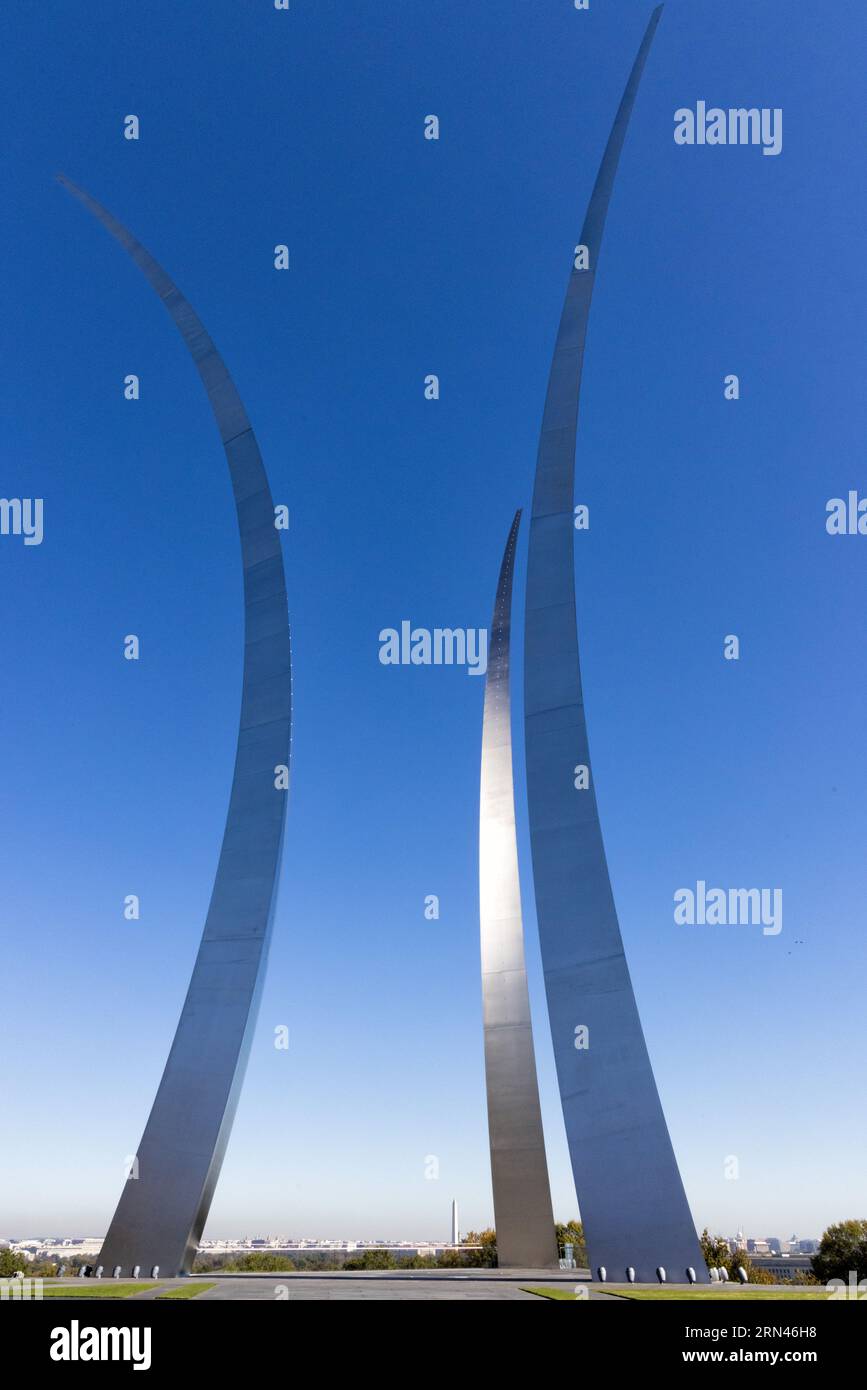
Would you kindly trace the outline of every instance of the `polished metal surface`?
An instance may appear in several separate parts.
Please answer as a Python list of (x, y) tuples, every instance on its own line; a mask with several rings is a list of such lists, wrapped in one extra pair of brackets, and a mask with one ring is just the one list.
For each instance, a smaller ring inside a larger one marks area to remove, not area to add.
[[(673, 1280), (684, 1280), (688, 1266), (707, 1276), (654, 1079), (623, 948), (600, 827), (584, 711), (576, 623), (573, 504), (578, 402), (587, 323), (604, 225), (616, 169), (641, 76), (662, 6), (653, 12), (623, 96), (598, 174), (579, 242), (589, 248), (589, 270), (572, 270), (553, 355), (538, 454), (529, 545), (525, 645), (525, 725), (528, 801), (536, 905), (552, 1037), (569, 1150), (592, 1269), (605, 1266), (609, 1279), (623, 1280), (630, 1265), (638, 1281), (655, 1281), (657, 1267), (664, 1266)], [(575, 769), (590, 767), (590, 787), (576, 790)]]
[(512, 591), (515, 551), (521, 511), (516, 512), (502, 561), (491, 626), (484, 706), (481, 769), (479, 867), (480, 886), (480, 923), (484, 1040), (489, 1135), (498, 1260), (499, 1267), (557, 1267), (558, 1258), (537, 1081), (525, 961), (514, 803), (510, 698), (510, 638)]
[(98, 1260), (107, 1268), (120, 1265), (123, 1273), (158, 1265), (164, 1277), (189, 1270), (201, 1236), (227, 1144), (250, 1049), (267, 958), (281, 854), (288, 793), (275, 787), (275, 768), (289, 765), (291, 678), (287, 599), (282, 556), (270, 489), (252, 428), (228, 371), (197, 315), (156, 261), (101, 205), (62, 176), (59, 181), (87, 207), (129, 253), (164, 303), (191, 354), (206, 391), (226, 455), (238, 518), (243, 572), (245, 639), (240, 725), (228, 814), (211, 900), (194, 969), (168, 1059), (138, 1151), (138, 1176), (127, 1179)]

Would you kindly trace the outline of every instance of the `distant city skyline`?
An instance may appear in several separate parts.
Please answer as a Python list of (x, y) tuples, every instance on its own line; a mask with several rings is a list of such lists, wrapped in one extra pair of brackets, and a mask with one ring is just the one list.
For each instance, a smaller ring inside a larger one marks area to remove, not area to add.
[[(200, 1253), (224, 1253), (261, 1250), (353, 1251), (357, 1249), (384, 1247), (396, 1249), (453, 1248), (467, 1244), (467, 1235), (458, 1241), (453, 1230), (449, 1240), (434, 1236), (408, 1238), (381, 1236), (363, 1236), (332, 1238), (317, 1236), (266, 1235), (203, 1239), (198, 1246)], [(19, 1252), (43, 1257), (54, 1253), (98, 1255), (104, 1236), (44, 1235), (13, 1237), (0, 1235), (0, 1246), (7, 1245)], [(800, 1254), (812, 1253), (818, 1245), (818, 1237), (804, 1237), (748, 1236), (741, 1232), (731, 1235), (711, 1230), (710, 1235), (727, 1240), (733, 1252), (742, 1249), (749, 1253)]]

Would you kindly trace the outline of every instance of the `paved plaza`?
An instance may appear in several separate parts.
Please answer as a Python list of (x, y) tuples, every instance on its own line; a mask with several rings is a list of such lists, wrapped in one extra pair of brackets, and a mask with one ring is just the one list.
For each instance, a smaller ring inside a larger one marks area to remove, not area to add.
[[(235, 1274), (197, 1274), (187, 1278), (147, 1280), (148, 1287), (122, 1301), (127, 1302), (151, 1301), (174, 1290), (185, 1290), (192, 1284), (213, 1285), (190, 1301), (434, 1301), (547, 1301), (526, 1291), (528, 1287), (557, 1289), (566, 1294), (580, 1288), (583, 1297), (591, 1301), (626, 1302), (599, 1284), (590, 1282), (588, 1271), (554, 1271), (542, 1269), (508, 1270), (458, 1270), (300, 1272)], [(81, 1286), (94, 1282), (71, 1278), (45, 1281), (45, 1287), (70, 1286), (71, 1300), (89, 1302)], [(716, 1286), (714, 1292), (721, 1300), (736, 1293), (741, 1286), (735, 1283)], [(763, 1286), (764, 1295), (791, 1292), (791, 1286)], [(682, 1288), (685, 1294), (695, 1291), (692, 1285), (667, 1285), (672, 1291)], [(94, 1298), (101, 1296), (94, 1287)]]
[[(152, 1301), (175, 1290), (187, 1290), (191, 1284), (209, 1284), (214, 1286), (194, 1296), (193, 1301), (328, 1301), (335, 1300), (428, 1301), (432, 1300), (545, 1301), (525, 1291), (525, 1287), (554, 1287), (570, 1293), (579, 1285), (588, 1288), (590, 1298), (617, 1301), (597, 1288), (589, 1286), (586, 1273), (534, 1269), (501, 1271), (493, 1270), (455, 1271), (450, 1270), (301, 1272), (236, 1274), (204, 1273), (182, 1278), (135, 1281), (148, 1284), (140, 1292), (128, 1295), (122, 1302)], [(45, 1289), (70, 1288), (70, 1302), (89, 1302), (86, 1291), (92, 1287), (94, 1300), (104, 1301), (100, 1288), (113, 1282), (105, 1279), (98, 1281), (66, 1278), (45, 1280)]]

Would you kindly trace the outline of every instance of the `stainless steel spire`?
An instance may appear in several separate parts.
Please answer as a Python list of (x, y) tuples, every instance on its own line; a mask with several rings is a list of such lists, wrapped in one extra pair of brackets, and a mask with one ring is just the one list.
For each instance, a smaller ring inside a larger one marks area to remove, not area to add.
[(291, 680), (290, 647), (284, 569), (271, 492), (254, 434), (240, 398), (219, 353), (191, 306), (147, 250), (94, 199), (61, 175), (60, 180), (125, 248), (162, 300), (190, 352), (208, 396), (228, 464), (238, 518), (243, 576), (245, 639), (240, 724), (227, 821), (210, 904), (197, 957), (171, 1050), (137, 1154), (137, 1164), (125, 1185), (98, 1260), (108, 1274), (118, 1264), (127, 1276), (136, 1264), (147, 1275), (155, 1265), (166, 1276), (189, 1270), (199, 1243), (226, 1148), (251, 1045), (267, 958), (283, 838), (288, 793), (276, 771), (289, 765)]
[(484, 1037), (489, 1137), (499, 1267), (543, 1268), (556, 1266), (558, 1259), (537, 1081), (525, 961), (514, 802), (510, 702), (510, 642), (512, 585), (516, 542), (521, 513), (516, 513), (504, 551), (491, 626), (483, 721), (480, 810), (480, 914)]
[(567, 1138), (591, 1265), (622, 1281), (631, 1266), (638, 1280), (654, 1280), (661, 1266), (669, 1279), (685, 1279), (691, 1266), (698, 1280), (708, 1278), (657, 1091), (634, 996), (610, 884), (593, 781), (579, 663), (573, 560), (573, 497), (578, 405), (587, 324), (610, 194), (636, 94), (662, 6), (653, 11), (618, 110), (590, 200), (579, 244), (587, 248), (588, 268), (580, 255), (571, 274), (553, 355), (538, 452), (529, 547), (525, 647), (525, 725), (528, 802), (536, 904), (551, 1029)]

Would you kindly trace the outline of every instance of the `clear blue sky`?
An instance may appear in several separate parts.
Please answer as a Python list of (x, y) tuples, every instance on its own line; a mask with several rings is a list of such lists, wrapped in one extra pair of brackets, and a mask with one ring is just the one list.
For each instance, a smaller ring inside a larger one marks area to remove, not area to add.
[[(166, 266), (218, 342), (253, 419), (276, 498), (292, 508), (286, 551), (294, 648), (294, 763), (286, 851), (269, 973), (247, 1081), (206, 1234), (445, 1236), (453, 1195), (465, 1228), (491, 1222), (481, 1037), (476, 865), (482, 683), (459, 669), (381, 667), (377, 632), (406, 618), (426, 627), (486, 625), (510, 516), (530, 499), (546, 375), (569, 264), (604, 141), (652, 4), (647, 0), (566, 1), (298, 0), (283, 14), (268, 1), (17, 3), (3, 6), (6, 176), (2, 495), (45, 497), (45, 543), (0, 537), (4, 752), (0, 849), (4, 1052), (0, 1235), (105, 1230), (165, 1061), (207, 907), (231, 777), (240, 683), (241, 605), (237, 539), (226, 467), (200, 382), (167, 316), (130, 260), (52, 179), (60, 169), (106, 204)], [(867, 539), (825, 535), (825, 501), (867, 483), (864, 471), (863, 4), (669, 0), (645, 73), (609, 216), (585, 370), (575, 499), (591, 505), (591, 532), (576, 538), (580, 633), (596, 780), (623, 935), (660, 1088), (697, 1224), (761, 1234), (815, 1234), (830, 1220), (865, 1214), (862, 1008), (866, 975), (864, 641)], [(783, 888), (784, 931), (674, 926), (672, 893), (702, 877), (710, 884)], [(673, 111), (697, 102), (784, 108), (784, 152), (674, 145)], [(526, 924), (545, 1120), (558, 1218), (575, 1215), (541, 989), (524, 814), (519, 809)], [(523, 787), (519, 680), (514, 695), (520, 809)], [(121, 659), (126, 633), (141, 635), (141, 662)], [(741, 636), (741, 661), (722, 660), (725, 634)], [(275, 243), (290, 245), (291, 271), (272, 269)], [(141, 401), (123, 401), (122, 379), (140, 374)], [(723, 401), (727, 372), (741, 375), (741, 400)], [(121, 138), (126, 113), (142, 120), (138, 144)], [(122, 917), (127, 893), (141, 895), (141, 922)], [(441, 376), (441, 400), (423, 400), (426, 373)], [(421, 137), (426, 114), (441, 117), (439, 143)], [(290, 1051), (274, 1051), (273, 1028), (290, 1026)], [(422, 914), (429, 893), (442, 900), (438, 923)], [(739, 1156), (740, 1179), (725, 1180), (726, 1156)], [(522, 608), (525, 532), (516, 583)]]

